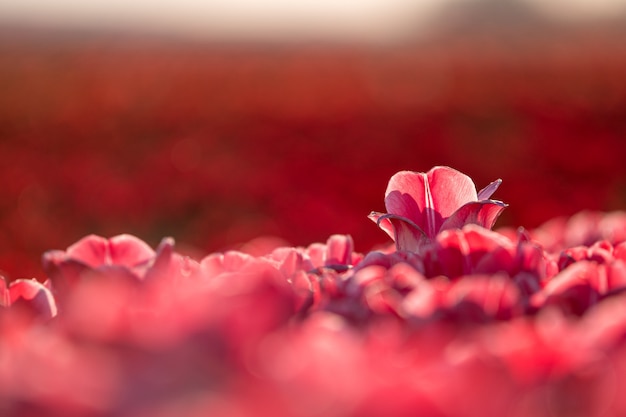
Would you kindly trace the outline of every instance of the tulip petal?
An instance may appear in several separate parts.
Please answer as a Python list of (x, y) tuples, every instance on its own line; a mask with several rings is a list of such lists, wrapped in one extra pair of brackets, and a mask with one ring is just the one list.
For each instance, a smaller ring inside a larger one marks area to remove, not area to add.
[(155, 252), (142, 240), (134, 236), (127, 234), (122, 234), (109, 239), (109, 250), (111, 263), (115, 265), (122, 265), (130, 267), (143, 263), (155, 257)]
[[(393, 226), (388, 218), (380, 218), (386, 215), (383, 213), (372, 211), (368, 216), (368, 218), (375, 222), (381, 230), (385, 231), (393, 240), (395, 235)], [(626, 249), (624, 252), (626, 253)]]
[(502, 183), (502, 179), (497, 179), (484, 188), (478, 192), (477, 199), (480, 201), (489, 199)]
[(306, 250), (306, 254), (310, 260), (313, 267), (316, 268), (321, 267), (325, 265), (326, 245), (319, 243), (314, 243), (309, 245)]
[(326, 248), (325, 266), (338, 265), (350, 265), (352, 261), (352, 255), (354, 244), (351, 236), (347, 235), (332, 235), (327, 241)]
[(164, 277), (172, 272), (171, 268), (173, 265), (174, 248), (175, 242), (173, 238), (169, 237), (164, 237), (155, 251), (148, 247), (149, 251), (153, 253), (152, 256), (140, 262), (136, 267), (131, 269), (141, 278), (142, 276), (145, 281), (157, 279), (157, 277)]
[(482, 275), (466, 276), (460, 279), (451, 285), (446, 295), (445, 303), (450, 307), (461, 308), (468, 303), (478, 306), (486, 317), (502, 320), (510, 319), (521, 312), (521, 296), (519, 290), (513, 283), (506, 274), (496, 274), (494, 275)]
[(67, 259), (74, 259), (79, 260), (86, 265), (93, 268), (106, 264), (110, 264), (110, 256), (108, 248), (108, 242), (105, 238), (92, 234), (81, 239), (69, 247), (66, 252)]
[(81, 260), (72, 259), (68, 258), (65, 252), (58, 250), (49, 250), (43, 254), (42, 259), (43, 268), (46, 274), (53, 283), (55, 292), (58, 296), (65, 293), (80, 280), (82, 275), (87, 271), (94, 268), (89, 267)]
[(19, 279), (14, 281), (10, 284), (8, 289), (9, 295), (9, 303), (13, 306), (22, 306), (27, 308), (36, 314), (36, 315), (45, 319), (50, 319), (58, 314), (55, 300), (50, 290), (34, 279)]
[(458, 229), (468, 224), (475, 224), (488, 229), (492, 228), (501, 213), (507, 205), (499, 201), (490, 200), (467, 203), (461, 207), (446, 220), (441, 227), (440, 231), (451, 229)]
[(514, 259), (516, 247), (512, 241), (496, 232), (471, 224), (460, 229), (448, 229), (437, 236), (433, 243), (424, 249), (424, 255), (428, 276), (444, 275), (455, 278), (462, 275), (481, 273), (494, 273), (500, 271), (508, 271), (515, 268)]
[[(84, 279), (114, 275), (127, 277), (132, 276), (134, 280), (143, 280), (150, 276), (159, 275), (168, 272), (171, 262), (174, 241), (170, 238), (164, 238), (156, 252), (140, 239), (130, 235), (122, 234), (109, 239), (94, 235), (87, 236), (69, 247), (67, 251), (53, 250), (45, 252), (42, 257), (43, 268), (54, 285), (55, 294), (64, 299), (68, 290)], [(120, 273), (121, 268), (126, 271)]]
[(430, 240), (421, 228), (409, 219), (399, 216), (391, 214), (382, 215), (378, 220), (379, 224), (386, 221), (390, 222), (393, 228), (394, 233), (393, 238), (396, 244), (396, 251), (416, 251), (424, 244)]
[(467, 203), (478, 200), (475, 185), (469, 176), (451, 168), (442, 166), (438, 166), (431, 169), (427, 174), (435, 210), (445, 219), (452, 215), (458, 208)]

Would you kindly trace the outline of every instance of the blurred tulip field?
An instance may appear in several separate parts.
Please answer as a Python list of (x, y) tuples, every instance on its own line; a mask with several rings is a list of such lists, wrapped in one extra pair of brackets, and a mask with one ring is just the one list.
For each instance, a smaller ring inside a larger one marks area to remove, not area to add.
[(505, 180), (501, 198), (511, 204), (497, 225), (533, 227), (557, 215), (569, 215), (584, 209), (619, 209), (626, 206), (625, 132), (626, 98), (624, 38), (582, 35), (545, 40), (472, 38), (384, 48), (301, 46), (213, 46), (106, 38), (60, 39), (5, 37), (0, 46), (0, 153), (2, 160), (0, 167), (0, 268), (11, 277), (36, 276), (42, 251), (64, 246), (86, 234), (135, 233), (155, 245), (162, 236), (172, 236), (195, 251), (204, 252), (237, 247), (258, 236), (274, 235), (296, 246), (324, 240), (332, 233), (349, 233), (355, 238), (358, 250), (366, 251), (385, 240), (365, 219), (371, 209), (382, 209), (381, 192), (391, 174), (402, 169), (425, 170), (437, 164), (450, 165), (470, 175), (479, 186), (499, 177)]
[[(626, 416), (626, 401), (618, 394), (626, 376), (626, 33), (615, 28), (592, 29), (526, 33), (478, 31), (465, 35), (444, 34), (397, 44), (196, 42), (164, 37), (0, 31), (0, 416), (283, 416), (287, 417), (464, 416)], [(503, 180), (491, 201), (495, 179)], [(421, 172), (398, 179), (402, 170)]]

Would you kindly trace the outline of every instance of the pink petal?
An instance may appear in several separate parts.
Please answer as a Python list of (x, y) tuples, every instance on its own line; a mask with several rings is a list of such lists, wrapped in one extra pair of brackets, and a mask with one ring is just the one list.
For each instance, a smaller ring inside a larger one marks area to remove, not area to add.
[(140, 264), (149, 260), (155, 256), (155, 252), (142, 240), (134, 236), (126, 234), (122, 234), (109, 239), (109, 248), (110, 260), (113, 265), (122, 265), (130, 267)]
[(516, 258), (516, 253), (515, 248), (499, 246), (493, 248), (488, 252), (486, 252), (480, 260), (475, 264), (475, 272), (488, 274), (489, 273), (495, 273), (504, 271), (512, 275), (519, 269), (519, 263)]
[(351, 265), (352, 259), (352, 255), (354, 244), (351, 236), (347, 235), (332, 235), (327, 241), (326, 247), (327, 245), (325, 264), (326, 266), (335, 265)]
[(626, 288), (626, 264), (621, 260), (616, 260), (608, 266), (607, 271), (607, 282), (609, 291)]
[[(139, 263), (133, 270), (140, 277), (147, 281), (160, 278), (164, 278), (169, 274), (175, 274), (181, 270), (175, 271), (171, 269), (174, 268), (173, 258), (174, 256), (174, 248), (175, 242), (173, 238), (169, 237), (165, 237), (161, 241), (155, 252), (151, 248), (147, 247), (153, 254), (153, 256), (146, 259), (143, 263)], [(190, 263), (190, 268), (194, 268)]]
[(67, 293), (69, 289), (78, 283), (85, 272), (93, 269), (81, 261), (69, 258), (65, 252), (58, 250), (51, 250), (44, 253), (42, 257), (42, 263), (44, 271), (53, 284), (56, 294), (64, 297)]
[(516, 259), (518, 263), (520, 271), (536, 272), (538, 278), (545, 277), (546, 267), (546, 260), (543, 248), (531, 241), (529, 236), (524, 229), (520, 228), (518, 232), (517, 254)]
[(255, 259), (254, 257), (238, 251), (228, 251), (224, 253), (214, 253), (207, 256), (200, 261), (200, 270), (204, 279), (209, 279), (225, 273), (236, 272), (241, 272), (246, 265), (255, 264)]
[(200, 267), (201, 275), (203, 279), (209, 279), (222, 273), (225, 272), (223, 255), (222, 253), (212, 253), (203, 258), (200, 262)]
[(304, 311), (313, 305), (315, 300), (314, 299), (315, 295), (311, 279), (305, 271), (298, 270), (291, 279), (292, 286), (295, 298), (296, 311)]
[(98, 236), (92, 234), (81, 239), (69, 247), (66, 252), (67, 258), (74, 259), (94, 268), (106, 264), (110, 264), (111, 261), (108, 249), (108, 240), (102, 237)]
[(431, 316), (440, 306), (441, 291), (438, 291), (436, 287), (432, 285), (431, 281), (424, 280), (419, 282), (413, 290), (407, 294), (402, 303), (402, 309), (405, 313), (416, 317), (425, 318)]
[(501, 271), (510, 271), (517, 267), (517, 262), (515, 262), (516, 246), (507, 238), (493, 231), (472, 225), (467, 225), (462, 230), (470, 250), (467, 256), (475, 272), (485, 272), (481, 269), (484, 268), (490, 273), (495, 273)]
[[(186, 279), (191, 279), (189, 278), (197, 279), (200, 267), (199, 262), (193, 259), (188, 256), (184, 256), (177, 253), (172, 253), (170, 261), (170, 275), (175, 278)], [(157, 260), (154, 265), (158, 265), (158, 259), (159, 255), (157, 253)], [(146, 275), (146, 279), (150, 279), (150, 275)]]
[(288, 247), (281, 247), (273, 250), (271, 254), (266, 258), (277, 263), (277, 267), (286, 277), (290, 277), (298, 271), (309, 271), (315, 268), (311, 261), (300, 248)]
[(393, 226), (388, 218), (380, 219), (386, 214), (372, 211), (368, 216), (368, 218), (375, 222), (379, 227), (381, 229), (387, 233), (394, 240), (395, 235)]
[(36, 280), (18, 279), (10, 284), (8, 289), (9, 295), (9, 301), (11, 305), (15, 306), (20, 304), (27, 307), (33, 311), (39, 316), (45, 319), (50, 319), (56, 315), (57, 309), (55, 301), (50, 290)]
[(225, 252), (223, 256), (223, 266), (226, 271), (233, 272), (237, 272), (243, 269), (247, 265), (255, 263), (255, 257), (249, 255), (235, 250), (231, 250)]
[(626, 261), (626, 241), (620, 243), (615, 246), (613, 251), (613, 255), (615, 259), (620, 259), (624, 261)]
[(433, 243), (425, 251), (425, 257), (428, 263), (428, 276), (443, 275), (450, 277), (456, 277), (473, 273), (482, 273), (504, 271), (514, 266), (515, 245), (505, 237), (496, 232), (473, 225), (468, 225), (461, 230), (453, 229), (445, 231), (438, 235)]
[(427, 173), (435, 209), (445, 219), (452, 215), (459, 207), (469, 202), (477, 200), (476, 188), (470, 177), (458, 171), (448, 167), (434, 167)]
[(322, 267), (325, 265), (326, 245), (319, 243), (313, 243), (307, 247), (305, 252), (309, 259), (310, 259), (311, 263), (315, 268)]
[(387, 214), (379, 218), (379, 222), (388, 221), (391, 223), (394, 233), (393, 238), (395, 242), (397, 251), (407, 251), (416, 252), (421, 246), (430, 241), (430, 240), (422, 230), (414, 223), (409, 219), (391, 214)]
[(501, 213), (507, 205), (501, 202), (492, 200), (471, 202), (464, 205), (452, 214), (442, 225), (440, 231), (451, 229), (458, 229), (468, 224), (475, 224), (483, 227), (487, 229), (491, 229)]
[(274, 250), (272, 254), (273, 256), (273, 260), (277, 260), (279, 263), (278, 269), (288, 278), (292, 277), (298, 272), (304, 269), (302, 266), (304, 262), (302, 253), (295, 248), (281, 248), (278, 250)]
[(356, 283), (358, 287), (362, 288), (373, 283), (384, 279), (387, 273), (387, 269), (385, 267), (377, 265), (370, 265), (356, 272), (353, 278), (354, 283)]
[(406, 171), (401, 171), (392, 176), (388, 184), (385, 195), (385, 205), (388, 213), (407, 218), (423, 227), (428, 232), (426, 225), (426, 218), (423, 219), (425, 209), (428, 208), (432, 209), (433, 204), (427, 176), (425, 173), (421, 173)]
[(430, 237), (435, 237), (445, 219), (452, 215), (460, 206), (472, 201), (477, 201), (476, 187), (469, 177), (449, 167), (434, 167), (427, 173), (421, 173), (406, 171), (397, 172), (390, 180), (386, 192), (385, 203), (388, 213), (407, 218), (416, 224)]
[(369, 285), (365, 287), (363, 296), (364, 302), (374, 313), (381, 314), (390, 314), (398, 316), (401, 316), (401, 306), (403, 298), (395, 291), (382, 282), (373, 285)]
[(359, 264), (355, 266), (355, 271), (357, 271), (368, 266), (375, 265), (383, 266), (388, 269), (394, 265), (394, 258), (388, 255), (381, 252), (373, 251), (369, 252)]
[(501, 319), (508, 319), (521, 313), (520, 294), (518, 289), (506, 275), (497, 275), (486, 275), (466, 276), (457, 281), (451, 286), (446, 295), (446, 303), (450, 306), (457, 306), (463, 303), (468, 302), (473, 303), (480, 307), (486, 316)]
[(542, 291), (548, 295), (552, 295), (562, 293), (568, 289), (580, 285), (589, 286), (593, 283), (598, 281), (595, 276), (598, 274), (598, 265), (587, 261), (580, 261), (571, 265), (562, 271), (548, 282)]

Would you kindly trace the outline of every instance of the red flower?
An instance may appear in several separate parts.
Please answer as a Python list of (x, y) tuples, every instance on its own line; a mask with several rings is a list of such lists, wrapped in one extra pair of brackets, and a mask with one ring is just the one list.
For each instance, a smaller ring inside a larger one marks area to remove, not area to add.
[(336, 234), (329, 237), (326, 244), (318, 243), (311, 244), (306, 250), (307, 255), (315, 267), (326, 267), (339, 270), (345, 270), (359, 262), (363, 256), (354, 252), (354, 243), (352, 237), (349, 235)]
[(478, 193), (471, 178), (449, 167), (438, 166), (425, 173), (402, 171), (397, 173), (390, 179), (385, 196), (386, 214), (373, 212), (368, 216), (395, 240), (397, 250), (416, 251), (425, 243), (430, 242), (439, 232), (450, 229), (458, 229), (467, 224), (477, 224), (490, 230), (506, 205), (499, 201), (489, 199), (501, 183), (499, 179), (490, 184)]
[(164, 238), (155, 253), (145, 242), (131, 235), (123, 234), (109, 239), (94, 235), (87, 236), (69, 247), (66, 251), (52, 250), (44, 253), (42, 260), (44, 269), (51, 280), (56, 291), (64, 291), (85, 277), (98, 276), (116, 277), (133, 281), (141, 281), (157, 274), (161, 270), (165, 271), (170, 264), (174, 242), (171, 238)]
[(516, 243), (505, 236), (493, 231), (473, 225), (468, 225), (460, 230), (449, 230), (442, 233), (435, 238), (432, 243), (424, 247), (422, 253), (424, 262), (425, 276), (432, 277), (443, 275), (453, 279), (464, 275), (475, 274), (492, 274), (503, 272), (523, 284), (528, 293), (533, 293), (540, 289), (540, 284), (546, 277), (546, 260), (542, 249), (529, 241), (525, 233), (521, 230)]
[(541, 291), (532, 296), (531, 303), (537, 307), (543, 307), (549, 305), (558, 307), (566, 313), (582, 315), (591, 307), (597, 304), (608, 295), (623, 292), (626, 287), (626, 264), (621, 260), (608, 260), (601, 263), (591, 259), (582, 259), (571, 264), (549, 280)]
[(50, 290), (43, 284), (34, 279), (19, 279), (14, 281), (7, 285), (3, 277), (0, 276), (0, 307), (11, 307), (23, 311), (27, 311), (38, 317), (45, 319), (50, 319), (58, 314), (55, 300)]

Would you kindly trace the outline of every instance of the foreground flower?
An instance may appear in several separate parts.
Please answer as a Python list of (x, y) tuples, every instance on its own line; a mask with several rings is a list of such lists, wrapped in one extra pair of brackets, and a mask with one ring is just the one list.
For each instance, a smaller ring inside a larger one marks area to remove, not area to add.
[(20, 279), (9, 284), (0, 277), (0, 416), (178, 416), (182, 415), (379, 417), (394, 416), (626, 416), (626, 402), (619, 394), (626, 368), (626, 215), (586, 215), (536, 230), (490, 231), (505, 204), (489, 199), (500, 183), (499, 179), (477, 194), (469, 177), (443, 166), (426, 173), (400, 172), (392, 178), (386, 195), (387, 214), (371, 215), (395, 240), (398, 250), (374, 251), (360, 255), (349, 235), (333, 235), (325, 242), (302, 247), (281, 247), (257, 255), (234, 251), (211, 253), (198, 261), (174, 252), (172, 239), (164, 239), (156, 250), (129, 234), (108, 239), (90, 235), (64, 250), (45, 253), (44, 267), (60, 299), (58, 315), (49, 283)]
[(477, 193), (473, 181), (466, 175), (449, 167), (438, 166), (425, 173), (402, 171), (397, 173), (390, 179), (385, 196), (386, 213), (373, 212), (368, 216), (395, 240), (397, 251), (418, 251), (421, 246), (429, 242), (440, 232), (450, 229), (458, 229), (467, 224), (474, 224), (491, 229), (501, 212), (507, 206), (502, 202), (489, 199), (502, 182), (498, 179)]

